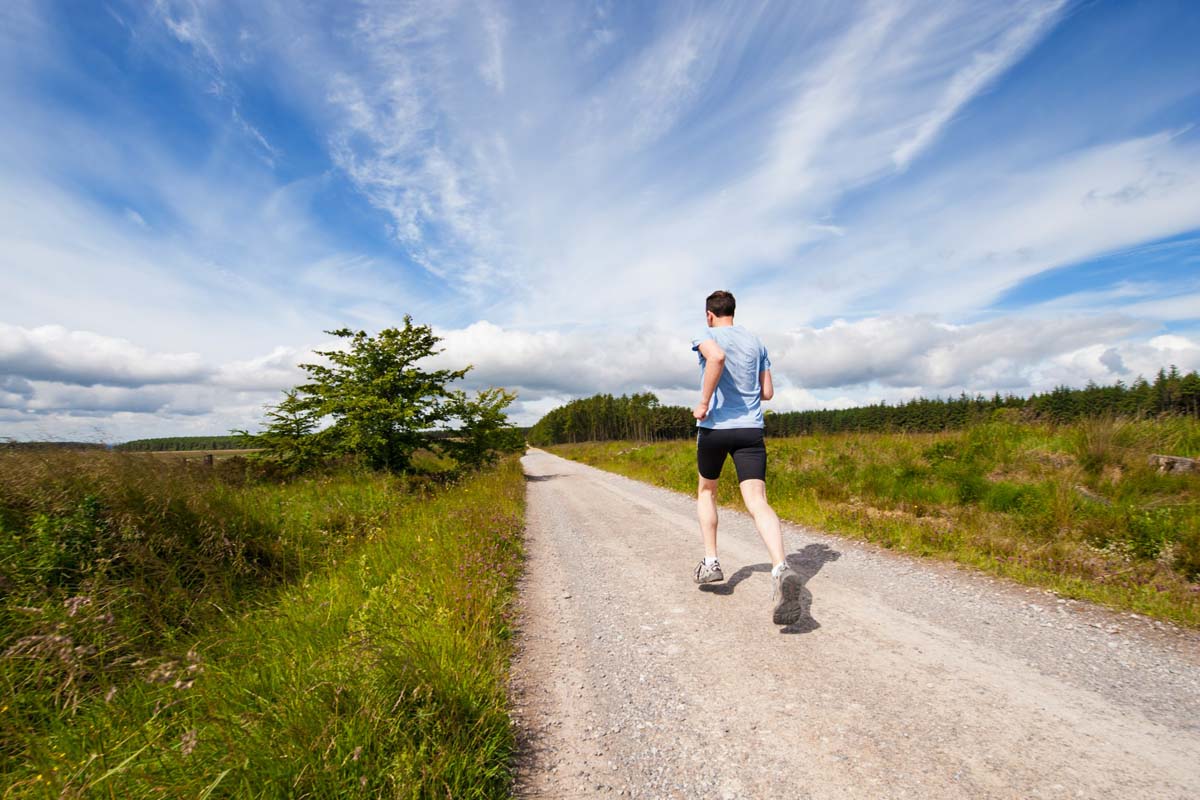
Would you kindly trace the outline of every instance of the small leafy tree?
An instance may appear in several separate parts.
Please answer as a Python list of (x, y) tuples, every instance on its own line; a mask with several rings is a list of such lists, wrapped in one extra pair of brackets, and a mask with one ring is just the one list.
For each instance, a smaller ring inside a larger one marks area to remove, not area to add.
[(296, 389), (285, 390), (285, 399), (276, 406), (267, 408), (268, 422), (262, 433), (254, 436), (243, 430), (234, 432), (248, 439), (249, 444), (263, 448), (268, 458), (279, 463), (289, 472), (299, 472), (308, 469), (322, 458), (322, 450), (317, 431), (320, 415), (312, 398), (302, 397)]
[[(415, 325), (407, 314), (402, 328), (386, 328), (374, 336), (345, 328), (326, 332), (348, 341), (345, 348), (316, 352), (330, 363), (299, 365), (309, 374), (309, 381), (286, 393), (284, 401), (268, 410), (268, 425), (256, 440), (270, 456), (300, 470), (321, 458), (342, 454), (352, 455), (373, 468), (395, 471), (409, 470), (414, 453), (421, 448), (446, 452), (468, 469), (493, 462), (498, 452), (520, 448), (517, 432), (508, 422), (503, 411), (516, 397), (505, 389), (487, 389), (471, 399), (464, 393), (447, 387), (472, 369), (429, 369), (420, 362), (441, 352), (436, 346), (440, 340), (427, 325)], [(321, 422), (329, 420), (328, 428), (316, 430)]]
[(452, 395), (448, 408), (453, 420), (458, 423), (451, 436), (438, 442), (442, 450), (448, 454), (464, 467), (475, 468), (486, 466), (494, 462), (500, 453), (520, 450), (525, 443), (521, 432), (512, 427), (503, 411), (516, 398), (516, 394), (501, 388), (491, 388), (478, 392), (474, 399), (470, 399), (464, 392), (458, 391)]
[(470, 368), (430, 370), (418, 366), (421, 361), (440, 352), (435, 346), (440, 340), (427, 325), (414, 325), (410, 316), (405, 315), (403, 328), (386, 328), (374, 336), (344, 328), (327, 332), (349, 341), (347, 350), (316, 351), (330, 361), (330, 365), (300, 364), (312, 380), (297, 389), (312, 398), (323, 415), (333, 419), (328, 435), (333, 451), (357, 455), (373, 468), (401, 471), (409, 468), (413, 453), (428, 442), (427, 432), (442, 425), (449, 417), (447, 384), (464, 376)]

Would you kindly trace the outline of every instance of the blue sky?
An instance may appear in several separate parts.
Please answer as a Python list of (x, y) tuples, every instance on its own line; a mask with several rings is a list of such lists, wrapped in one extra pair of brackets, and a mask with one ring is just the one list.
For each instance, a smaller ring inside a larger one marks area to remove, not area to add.
[(1151, 374), (1164, 364), (1200, 369), (1200, 12), (1192, 2), (533, 3), (477, 2), (232, 3), (211, 0), (77, 3), (12, 0), (0, 12), (0, 187), (0, 436), (111, 439), (220, 431), (253, 424), (331, 327), (381, 328), (412, 314), (444, 335), (447, 362), (476, 364), (470, 383), (518, 388), (517, 419), (528, 423), (571, 396), (652, 389), (669, 402), (690, 403), (698, 373), (688, 347), (708, 291), (726, 287), (739, 297), (739, 321), (759, 333), (773, 354), (779, 411), (994, 389), (1021, 393)]

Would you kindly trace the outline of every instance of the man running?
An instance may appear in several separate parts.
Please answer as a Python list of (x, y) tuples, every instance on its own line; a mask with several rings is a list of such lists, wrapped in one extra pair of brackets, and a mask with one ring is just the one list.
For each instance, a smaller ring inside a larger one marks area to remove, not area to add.
[(756, 336), (734, 322), (735, 298), (727, 291), (715, 291), (706, 300), (707, 331), (692, 341), (692, 349), (698, 352), (702, 374), (701, 397), (693, 412), (697, 421), (698, 513), (706, 556), (697, 566), (693, 575), (698, 585), (725, 580), (717, 556), (717, 511), (716, 496), (718, 480), (727, 455), (732, 456), (744, 502), (771, 557), (773, 619), (776, 624), (791, 624), (800, 612), (801, 579), (786, 563), (778, 517), (767, 502), (765, 489), (766, 459), (761, 402), (773, 398), (773, 387), (767, 351)]

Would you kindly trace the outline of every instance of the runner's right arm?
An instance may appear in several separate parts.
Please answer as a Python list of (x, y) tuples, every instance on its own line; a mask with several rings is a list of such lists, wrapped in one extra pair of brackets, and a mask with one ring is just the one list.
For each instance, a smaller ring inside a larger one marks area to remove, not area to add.
[(774, 392), (773, 387), (773, 383), (770, 370), (767, 369), (760, 372), (761, 400), (768, 401), (772, 399)]

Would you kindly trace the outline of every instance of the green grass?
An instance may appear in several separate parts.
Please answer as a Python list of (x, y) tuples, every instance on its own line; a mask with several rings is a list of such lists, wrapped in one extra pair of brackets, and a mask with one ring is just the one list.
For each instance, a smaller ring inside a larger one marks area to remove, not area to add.
[[(6, 503), (4, 536), (20, 541), (65, 542), (100, 536), (174, 542), (182, 548), (156, 573), (148, 556), (133, 569), (102, 573), (59, 557), (18, 560), (10, 547), (2, 575), (21, 578), (23, 595), (6, 597), (3, 655), (0, 660), (0, 781), (6, 797), (507, 797), (514, 743), (504, 696), (510, 651), (510, 606), (519, 565), (524, 486), (519, 464), (511, 458), (495, 469), (446, 487), (364, 472), (337, 473), (279, 484), (232, 486), (174, 467), (156, 475), (142, 462), (86, 464), (56, 484), (55, 470), (23, 477), (0, 464), (0, 486), (25, 485), (24, 501)], [(227, 572), (256, 565), (249, 578), (217, 582), (217, 563)], [(36, 568), (46, 580), (39, 596), (31, 582)], [(184, 531), (207, 526), (188, 540)]]
[[(1200, 475), (1159, 475), (1147, 462), (1148, 454), (1200, 455), (1200, 422), (1186, 419), (1143, 421), (1097, 420), (1061, 427), (1019, 424), (1002, 419), (958, 432), (938, 434), (832, 434), (769, 440), (768, 494), (780, 517), (917, 555), (950, 560), (1061, 594), (1188, 625), (1200, 627)], [(692, 493), (697, 485), (693, 441), (647, 444), (612, 442), (553, 446), (551, 452), (675, 490)], [(717, 495), (722, 504), (742, 507), (732, 465), (726, 464)]]

